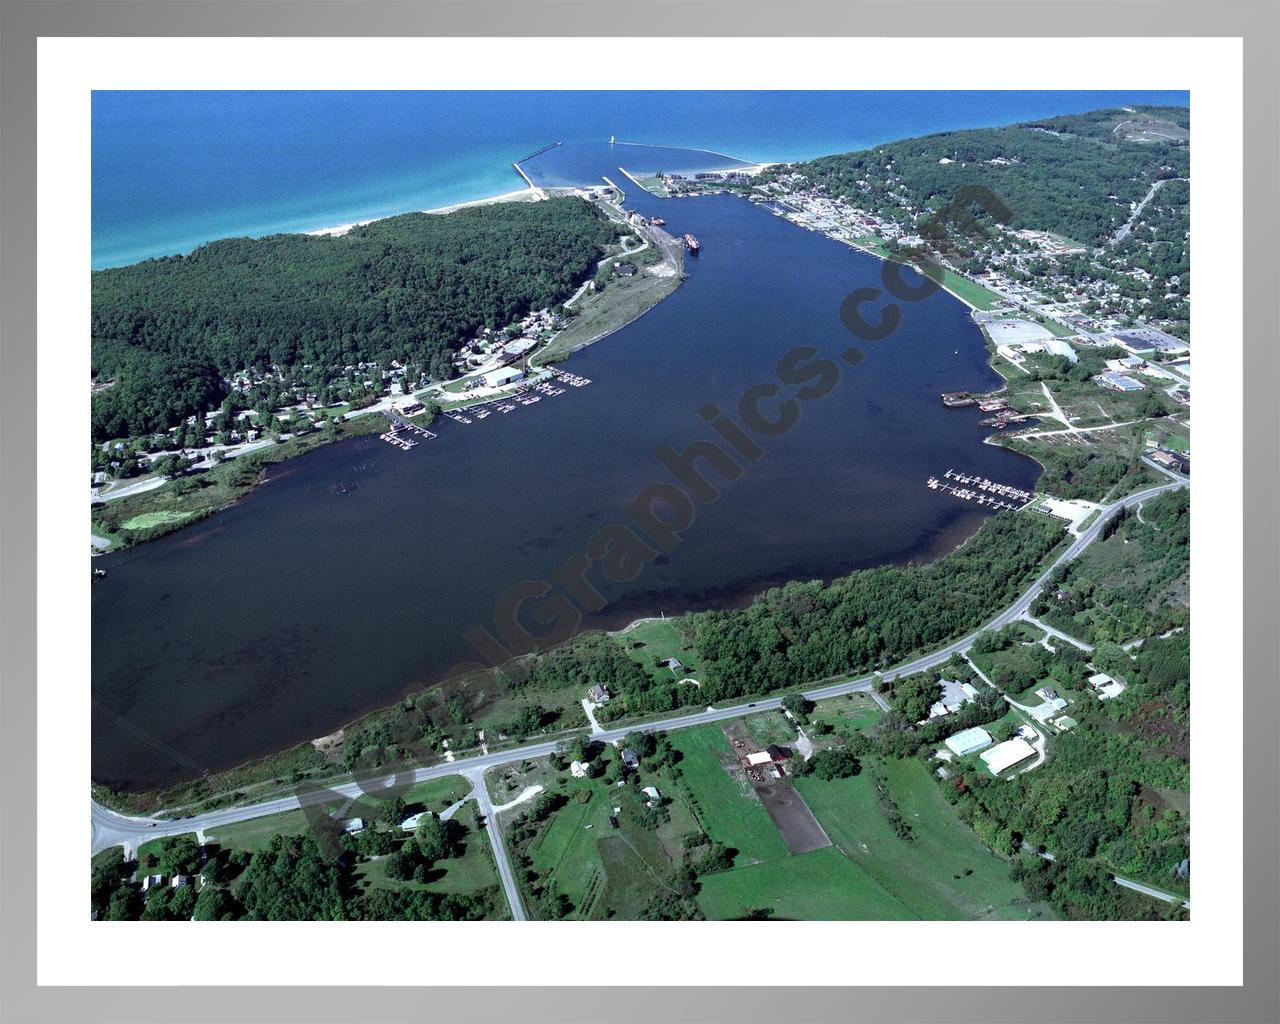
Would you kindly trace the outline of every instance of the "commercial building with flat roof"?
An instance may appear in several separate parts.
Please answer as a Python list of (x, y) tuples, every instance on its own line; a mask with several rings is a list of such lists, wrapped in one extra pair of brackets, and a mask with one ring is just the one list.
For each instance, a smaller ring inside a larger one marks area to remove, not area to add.
[(1035, 748), (1024, 738), (1019, 736), (997, 745), (979, 755), (993, 775), (998, 775), (1009, 768), (1035, 755)]
[(515, 367), (510, 366), (488, 372), (484, 376), (485, 384), (490, 387), (502, 387), (519, 380), (524, 377), (523, 371)]
[(1098, 376), (1097, 380), (1105, 386), (1120, 392), (1131, 392), (1143, 390), (1145, 386), (1140, 382), (1127, 375), (1112, 371), (1108, 371)]
[(989, 733), (982, 727), (972, 727), (947, 738), (944, 744), (957, 756), (962, 757), (982, 749), (992, 744), (993, 740)]

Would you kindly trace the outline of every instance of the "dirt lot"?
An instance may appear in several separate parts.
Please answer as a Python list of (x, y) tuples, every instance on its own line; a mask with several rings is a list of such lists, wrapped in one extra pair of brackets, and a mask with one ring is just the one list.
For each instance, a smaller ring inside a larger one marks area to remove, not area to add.
[(755, 789), (770, 817), (778, 828), (790, 853), (796, 855), (832, 845), (831, 841), (797, 790), (789, 784), (756, 785)]

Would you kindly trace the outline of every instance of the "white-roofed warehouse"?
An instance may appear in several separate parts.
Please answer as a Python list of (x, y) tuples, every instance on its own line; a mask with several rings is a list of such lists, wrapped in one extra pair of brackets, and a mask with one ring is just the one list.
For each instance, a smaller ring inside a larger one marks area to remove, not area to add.
[(1009, 768), (1034, 755), (1036, 750), (1023, 737), (1015, 737), (992, 748), (982, 753), (979, 757), (987, 766), (993, 775), (997, 775)]
[(993, 741), (989, 733), (981, 727), (972, 727), (945, 739), (945, 745), (957, 756), (962, 757), (989, 746)]

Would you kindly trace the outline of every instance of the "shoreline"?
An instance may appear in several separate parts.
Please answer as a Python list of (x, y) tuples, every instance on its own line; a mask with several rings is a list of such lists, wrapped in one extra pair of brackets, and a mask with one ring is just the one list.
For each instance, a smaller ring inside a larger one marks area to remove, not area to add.
[[(215, 776), (230, 775), (252, 769), (251, 766), (260, 765), (269, 771), (273, 770), (269, 766), (278, 766), (280, 759), (288, 758), (297, 752), (313, 745), (314, 739), (305, 739), (296, 743), (235, 765), (221, 771), (213, 773)], [(186, 786), (194, 785), (199, 783), (199, 779), (193, 779), (160, 789), (118, 792), (111, 790), (117, 801), (145, 800), (149, 797), (153, 797), (168, 793)], [(341, 726), (342, 730), (350, 729), (387, 711), (400, 702), (394, 702), (379, 706), (362, 713)], [(647, 612), (638, 615), (624, 625), (612, 630), (605, 628), (602, 631), (610, 635), (621, 635), (644, 623), (660, 618)], [(943, 550), (936, 551), (926, 561), (931, 563), (946, 557), (951, 553), (963, 547), (979, 532), (975, 531), (956, 543), (949, 545)], [(835, 241), (841, 241), (860, 252), (877, 257), (882, 262), (887, 262), (889, 257), (873, 250), (866, 248), (846, 239), (838, 238), (825, 232), (819, 232)], [(460, 206), (480, 205), (497, 201), (501, 201), (516, 197), (528, 197), (533, 189), (523, 189), (513, 193), (508, 193), (501, 197), (492, 197), (486, 200), (477, 200)], [(745, 606), (761, 594), (764, 590), (756, 590), (740, 596), (733, 606)], [(580, 347), (585, 347), (613, 334), (628, 324), (624, 323), (585, 343)], [(940, 283), (941, 287), (971, 311), (978, 308)], [(670, 621), (681, 619), (692, 611), (697, 611), (702, 609), (693, 609), (670, 616), (662, 615), (662, 619)], [(441, 681), (437, 681), (414, 693), (431, 693), (441, 685)], [(1015, 452), (1025, 457), (1036, 464), (1042, 474), (1046, 469), (1038, 459), (1020, 452)], [(994, 354), (988, 346), (986, 350), (988, 367), (993, 367)], [(648, 308), (626, 322), (629, 323), (645, 314)], [(839, 573), (825, 578), (829, 581), (847, 573)], [(269, 780), (261, 780), (259, 784), (269, 785)], [(579, 636), (591, 630), (584, 630), (574, 636)], [(891, 561), (882, 564), (890, 565), (899, 563)], [(990, 439), (984, 439), (983, 443), (990, 443)], [(978, 530), (981, 530), (983, 524), (979, 524)], [(354, 225), (346, 226), (347, 231)], [(94, 782), (95, 787), (101, 785)], [(643, 188), (637, 181), (637, 186)], [(238, 497), (236, 501), (242, 500)], [(460, 207), (448, 208), (453, 209)]]
[(506, 202), (525, 201), (538, 201), (545, 198), (545, 193), (534, 186), (530, 185), (523, 188), (508, 192), (424, 210), (408, 210), (401, 213), (385, 215), (333, 226), (298, 232), (312, 237), (339, 237), (346, 234), (355, 228), (410, 213), (437, 214), (447, 214), (463, 209)]

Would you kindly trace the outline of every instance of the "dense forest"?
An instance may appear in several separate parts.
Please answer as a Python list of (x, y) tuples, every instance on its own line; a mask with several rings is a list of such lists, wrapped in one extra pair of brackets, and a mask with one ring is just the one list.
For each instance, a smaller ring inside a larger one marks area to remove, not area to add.
[(895, 663), (975, 628), (1011, 600), (1030, 582), (1038, 565), (1063, 539), (1059, 525), (1029, 516), (1002, 514), (990, 518), (964, 546), (929, 565), (886, 566), (859, 571), (826, 585), (820, 582), (791, 583), (763, 594), (748, 609), (706, 612), (690, 616), (690, 627), (709, 679), (701, 691), (706, 703), (728, 696), (794, 687), (841, 673), (863, 671)]
[[(773, 174), (800, 172), (829, 194), (848, 197), (889, 217), (907, 210), (936, 210), (950, 203), (964, 185), (982, 186), (998, 197), (1011, 213), (1008, 228), (1050, 231), (1085, 244), (1099, 244), (1129, 218), (1130, 204), (1141, 201), (1155, 179), (1188, 177), (1190, 149), (1180, 140), (1130, 141), (1113, 131), (1117, 121), (1131, 115), (1119, 110), (1105, 110), (1004, 127), (961, 130), (890, 143), (867, 150), (831, 156), (773, 169)], [(1188, 110), (1179, 108), (1143, 108), (1142, 114), (1186, 127)], [(986, 211), (974, 210), (981, 220)]]
[[(119, 847), (95, 859), (91, 877), (91, 906), (98, 920), (254, 920), (258, 921), (363, 920), (480, 920), (502, 916), (506, 906), (496, 885), (459, 893), (436, 892), (419, 887), (371, 888), (355, 872), (356, 865), (371, 858), (386, 858), (388, 878), (412, 883), (429, 876), (429, 867), (456, 855), (457, 838), (441, 843), (423, 829), (404, 839), (397, 828), (385, 825), (377, 831), (372, 824), (357, 836), (343, 835), (338, 856), (329, 856), (311, 835), (274, 835), (263, 849), (252, 852), (209, 845), (202, 852), (190, 835), (163, 840), (159, 855), (144, 854), (136, 864), (125, 861)], [(158, 872), (164, 877), (186, 876), (192, 883), (178, 887), (164, 885), (145, 895), (132, 875)], [(439, 827), (439, 819), (429, 814), (423, 821)], [(389, 808), (392, 818), (401, 809)]]
[(222, 379), (241, 368), (309, 365), (339, 368), (361, 362), (415, 362), (438, 379), (450, 375), (452, 351), (480, 327), (503, 327), (533, 309), (555, 307), (589, 276), (616, 229), (593, 205), (571, 197), (542, 202), (493, 204), (442, 215), (410, 214), (376, 221), (338, 237), (293, 234), (215, 241), (191, 253), (93, 273), (92, 285), (92, 365), (95, 378), (117, 383), (94, 397), (93, 426), (95, 439), (138, 435), (174, 426), (187, 416), (216, 407), (223, 399)]
[(1124, 656), (1125, 693), (1118, 700), (1072, 708), (1082, 724), (1055, 739), (1050, 758), (1032, 773), (1007, 781), (994, 779), (981, 767), (953, 775), (944, 785), (944, 793), (985, 842), (1009, 855), (1026, 845), (1054, 856), (1016, 870), (1032, 898), (1052, 900), (1068, 918), (1111, 919), (1124, 916), (1125, 893), (1111, 882), (1111, 871), (1184, 892), (1189, 883), (1189, 820), (1185, 804), (1189, 783), (1189, 633), (1146, 641), (1132, 661)]

